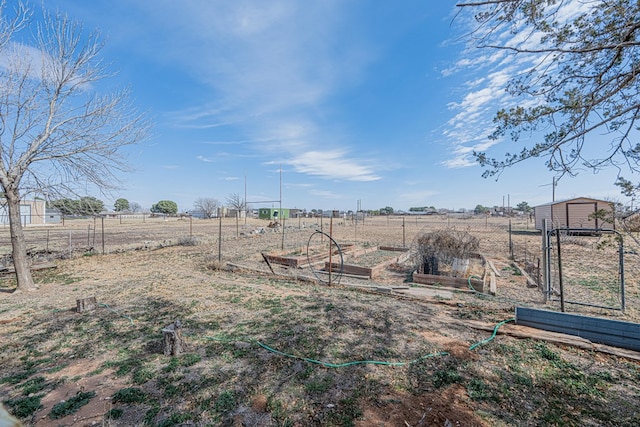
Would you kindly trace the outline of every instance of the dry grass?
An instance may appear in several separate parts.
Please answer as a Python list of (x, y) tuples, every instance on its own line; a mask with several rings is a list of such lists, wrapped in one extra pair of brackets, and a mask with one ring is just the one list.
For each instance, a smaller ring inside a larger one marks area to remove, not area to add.
[[(514, 304), (554, 309), (557, 303), (543, 304), (539, 290), (528, 288), (508, 258), (508, 237), (504, 220), (461, 221), (439, 218), (367, 220), (366, 224), (334, 223), (332, 233), (338, 243), (415, 247), (419, 233), (448, 227), (467, 232), (480, 239), (480, 252), (491, 258), (500, 272), (497, 298), (460, 292), (452, 300), (408, 297), (371, 292), (362, 285), (404, 284), (403, 267), (397, 265), (378, 282), (351, 282), (344, 277), (341, 286), (329, 287), (287, 277), (311, 275), (305, 270), (276, 269), (278, 276), (270, 274), (259, 253), (305, 247), (314, 229), (330, 230), (328, 222), (307, 227), (290, 220), (284, 233), (251, 234), (262, 222), (251, 222), (240, 230), (244, 236), (236, 238), (235, 221), (223, 224), (222, 259), (246, 268), (232, 272), (218, 265), (218, 221), (180, 222), (157, 223), (150, 239), (135, 224), (111, 224), (105, 229), (113, 238), (104, 255), (80, 256), (58, 261), (58, 269), (36, 274), (40, 289), (34, 294), (11, 294), (12, 280), (7, 278), (0, 285), (0, 395), (12, 413), (17, 414), (29, 425), (56, 425), (169, 426), (173, 425), (286, 426), (444, 425), (447, 419), (454, 425), (638, 425), (639, 365), (628, 360), (532, 340), (520, 340), (502, 335), (474, 349), (469, 348), (491, 334), (465, 326), (471, 319), (494, 325), (513, 316)], [(175, 358), (161, 356), (161, 328), (177, 319), (182, 322), (187, 352)], [(638, 321), (637, 265), (629, 261), (627, 313), (580, 308), (590, 314)], [(96, 394), (75, 412), (55, 420), (51, 416), (54, 406), (75, 396), (87, 397)], [(95, 296), (99, 304), (95, 311), (75, 313), (76, 299)], [(198, 245), (176, 245), (184, 237), (197, 237)], [(78, 234), (87, 224), (78, 224), (71, 231)], [(350, 363), (364, 360), (384, 362), (379, 364)], [(70, 230), (56, 229), (62, 237)]]

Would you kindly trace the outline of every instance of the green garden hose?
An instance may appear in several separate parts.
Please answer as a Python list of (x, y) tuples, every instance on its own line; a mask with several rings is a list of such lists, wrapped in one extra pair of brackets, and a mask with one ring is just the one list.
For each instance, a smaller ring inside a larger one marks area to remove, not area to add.
[[(357, 365), (367, 365), (400, 366), (404, 366), (416, 363), (429, 358), (449, 355), (449, 352), (441, 352), (431, 353), (410, 361), (404, 362), (392, 362), (369, 360), (364, 360), (341, 363), (337, 364), (295, 355), (283, 352), (275, 349), (257, 340), (251, 340), (260, 347), (268, 351), (281, 356), (292, 358), (323, 366), (329, 368), (339, 368)], [(495, 327), (491, 336), (470, 346), (468, 350), (473, 350), (479, 346), (487, 343), (494, 339), (497, 334), (498, 329), (505, 324), (515, 320), (515, 318), (511, 318), (498, 323)], [(237, 340), (206, 336), (207, 339), (228, 343), (234, 342)]]

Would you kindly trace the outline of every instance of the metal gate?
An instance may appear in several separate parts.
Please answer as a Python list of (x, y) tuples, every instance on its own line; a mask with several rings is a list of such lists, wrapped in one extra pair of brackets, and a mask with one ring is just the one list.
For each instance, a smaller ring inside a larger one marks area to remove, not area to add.
[(624, 252), (623, 236), (615, 230), (611, 229), (558, 228), (547, 230), (544, 223), (543, 228), (543, 289), (546, 300), (560, 303), (560, 308), (564, 313), (566, 304), (572, 304), (614, 310), (625, 311)]

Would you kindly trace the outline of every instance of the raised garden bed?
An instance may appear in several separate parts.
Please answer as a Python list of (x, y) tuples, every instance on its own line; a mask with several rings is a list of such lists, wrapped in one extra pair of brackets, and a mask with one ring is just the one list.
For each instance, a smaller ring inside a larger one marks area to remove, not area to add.
[[(384, 251), (379, 248), (371, 248), (363, 250), (355, 250), (349, 254), (348, 261), (343, 264), (342, 269), (343, 274), (365, 277), (370, 278), (377, 277), (389, 264), (402, 262), (410, 255), (406, 249), (396, 248), (390, 249), (386, 246)], [(329, 271), (336, 272), (340, 271), (340, 264), (334, 262), (330, 263), (325, 261), (324, 271)], [(398, 252), (403, 252), (399, 255), (398, 256)]]
[(437, 285), (451, 287), (464, 290), (474, 290), (478, 292), (485, 292), (485, 283), (486, 279), (484, 258), (479, 254), (473, 254), (467, 260), (459, 260), (451, 265), (441, 265), (439, 269), (439, 274), (424, 274), (417, 271), (413, 273), (413, 282), (426, 285)]
[[(282, 265), (294, 268), (301, 268), (309, 263), (321, 262), (326, 258), (328, 258), (328, 253), (327, 246), (316, 246), (308, 248), (308, 256), (307, 253), (307, 248), (301, 248), (295, 251), (281, 251), (261, 254), (270, 263)], [(340, 246), (343, 254), (354, 249), (354, 244), (345, 244)], [(332, 251), (332, 255), (338, 255), (339, 251), (336, 247)]]

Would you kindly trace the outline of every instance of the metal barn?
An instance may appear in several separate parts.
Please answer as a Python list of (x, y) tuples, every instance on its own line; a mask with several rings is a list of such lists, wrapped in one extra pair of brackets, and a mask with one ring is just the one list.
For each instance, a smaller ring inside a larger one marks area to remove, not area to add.
[[(542, 230), (543, 219), (547, 219), (548, 228), (603, 229), (614, 229), (613, 216), (613, 207), (612, 203), (607, 201), (583, 197), (554, 202), (534, 207), (535, 223), (535, 229)], [(605, 210), (604, 218), (594, 216), (595, 212)]]

